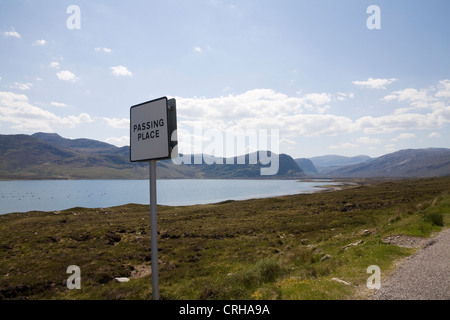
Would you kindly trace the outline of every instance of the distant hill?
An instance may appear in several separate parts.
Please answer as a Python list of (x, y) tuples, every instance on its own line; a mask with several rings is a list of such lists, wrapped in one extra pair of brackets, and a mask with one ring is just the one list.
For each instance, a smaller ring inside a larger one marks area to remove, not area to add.
[(68, 148), (72, 149), (74, 151), (80, 151), (90, 153), (105, 153), (117, 151), (117, 147), (113, 145), (95, 140), (87, 139), (68, 139), (62, 137), (56, 133), (40, 133), (31, 134), (31, 136), (48, 143), (53, 146), (57, 147)]
[(78, 156), (75, 152), (54, 146), (31, 136), (25, 135), (0, 135), (0, 170), (12, 171), (14, 172), (17, 168), (21, 168), (34, 165), (37, 163), (44, 163), (61, 161), (61, 160)]
[[(90, 139), (66, 139), (55, 133), (36, 133), (32, 135), (0, 135), (0, 179), (143, 179), (148, 178), (148, 163), (131, 163), (129, 159), (129, 146), (120, 148), (110, 144)], [(215, 159), (205, 155), (201, 164), (184, 164), (176, 165), (170, 160), (158, 161), (158, 178), (169, 178), (173, 179), (184, 178), (295, 178), (305, 177), (304, 173), (290, 156), (282, 154), (279, 157), (279, 169), (277, 175), (261, 177), (260, 171), (263, 166), (259, 160), (256, 164), (249, 164), (249, 155), (244, 156), (246, 160), (245, 164), (238, 164), (237, 159), (221, 159), (223, 163), (235, 163), (226, 165), (209, 164), (203, 160), (213, 160)]]
[(450, 175), (450, 149), (440, 148), (430, 148), (428, 149), (412, 149), (402, 150), (376, 158), (371, 161), (352, 165), (342, 166), (328, 172), (328, 176), (333, 177), (424, 177), (443, 176)]
[(121, 148), (106, 144), (92, 140), (76, 140), (64, 139), (57, 135), (47, 134), (40, 134), (36, 135), (0, 135), (0, 179), (99, 179), (108, 178), (115, 179), (138, 178), (146, 174), (145, 168), (141, 165), (133, 165), (121, 152)]
[(335, 155), (323, 155), (325, 156), (320, 156), (309, 158), (312, 162), (316, 168), (324, 168), (356, 164), (366, 162), (371, 160), (370, 156), (362, 155), (350, 157)]
[(317, 175), (318, 173), (318, 171), (314, 164), (310, 159), (304, 158), (296, 158), (295, 161), (305, 174), (310, 175)]
[[(241, 157), (228, 158), (224, 158), (218, 163), (234, 163), (234, 165), (228, 165), (216, 164), (204, 165), (201, 171), (206, 177), (223, 178), (257, 178), (261, 177), (261, 168), (271, 166), (269, 165), (262, 165), (257, 152), (252, 154), (248, 154), (242, 157), (241, 160), (244, 164), (238, 164), (239, 158)], [(284, 154), (278, 154), (278, 173), (273, 177), (285, 177), (300, 178), (306, 176), (302, 170), (291, 156)], [(257, 159), (257, 164), (250, 164), (250, 159)], [(276, 156), (268, 152), (267, 153), (267, 157)], [(265, 178), (269, 178), (272, 176), (265, 176)], [(266, 152), (262, 153), (266, 155)]]

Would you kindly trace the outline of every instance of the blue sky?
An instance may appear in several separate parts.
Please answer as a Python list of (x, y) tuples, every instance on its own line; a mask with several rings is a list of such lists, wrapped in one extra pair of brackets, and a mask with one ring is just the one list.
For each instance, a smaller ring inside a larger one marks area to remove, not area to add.
[[(188, 152), (194, 125), (200, 123), (204, 129), (235, 130), (280, 130), (279, 151), (297, 157), (309, 157), (328, 154), (377, 156), (405, 148), (450, 147), (450, 20), (450, 2), (446, 0), (414, 1), (315, 0), (311, 1), (224, 0), (194, 1), (44, 1), (0, 0), (0, 134), (55, 132), (67, 138), (91, 138), (122, 146), (129, 143), (129, 108), (133, 105), (164, 96), (177, 98), (178, 126), (188, 134), (179, 137), (181, 146)], [(380, 7), (380, 29), (369, 29), (366, 23), (372, 14), (366, 11), (371, 4)], [(68, 29), (67, 22), (74, 11), (66, 11), (71, 4), (80, 8), (79, 29)]]

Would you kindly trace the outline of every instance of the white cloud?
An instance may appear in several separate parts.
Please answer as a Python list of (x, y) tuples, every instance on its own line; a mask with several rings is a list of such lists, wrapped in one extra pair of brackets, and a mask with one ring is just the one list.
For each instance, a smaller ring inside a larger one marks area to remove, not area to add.
[(391, 114), (378, 117), (367, 116), (360, 118), (355, 121), (356, 126), (366, 134), (389, 133), (401, 130), (407, 130), (430, 129), (438, 128), (450, 122), (450, 105), (449, 107), (426, 114), (414, 113)]
[(357, 142), (365, 144), (380, 144), (381, 142), (381, 140), (377, 138), (363, 137), (359, 137), (361, 138), (356, 139)]
[(12, 37), (20, 39), (21, 37), (21, 36), (18, 32), (14, 31), (7, 31), (3, 32), (4, 36), (8, 37)]
[(214, 120), (221, 121), (225, 123), (232, 122), (235, 124), (239, 123), (250, 122), (254, 123), (264, 121), (275, 123), (277, 121), (276, 116), (281, 117), (294, 118), (306, 109), (318, 113), (322, 113), (329, 108), (323, 105), (330, 101), (330, 95), (325, 93), (318, 94), (316, 93), (308, 94), (302, 97), (290, 97), (284, 94), (276, 92), (271, 89), (254, 89), (244, 93), (235, 95), (233, 94), (216, 98), (206, 98), (202, 97), (188, 98), (177, 98), (181, 100), (180, 107), (186, 117), (190, 119), (206, 121)]
[(446, 79), (439, 82), (439, 90), (436, 94), (436, 97), (450, 98), (450, 80)]
[(436, 132), (433, 132), (429, 134), (428, 137), (429, 138), (438, 138), (442, 136), (440, 134)]
[(108, 126), (115, 128), (123, 129), (131, 127), (130, 126), (130, 119), (128, 118), (104, 118), (104, 119), (107, 123)]
[(366, 81), (353, 81), (353, 84), (358, 85), (356, 86), (364, 87), (372, 89), (386, 89), (386, 85), (388, 85), (398, 80), (394, 78), (386, 79), (378, 79), (370, 78)]
[(411, 139), (416, 137), (416, 135), (412, 133), (403, 133), (399, 135), (392, 139), (391, 140), (391, 141), (395, 141)]
[(395, 148), (395, 144), (389, 144), (385, 146), (386, 153), (387, 152), (389, 153), (397, 151), (396, 146)]
[(52, 68), (54, 68), (59, 69), (60, 67), (60, 63), (56, 61), (52, 61), (54, 62), (51, 62), (49, 66)]
[(328, 103), (331, 102), (331, 95), (327, 93), (312, 93), (304, 96), (304, 100), (308, 101), (316, 105), (323, 105)]
[(181, 103), (179, 107), (188, 118), (196, 120), (209, 120), (232, 121), (236, 121), (236, 119), (255, 118), (255, 119), (274, 116), (279, 113), (292, 113), (300, 111), (302, 101), (298, 98), (291, 98), (285, 95), (270, 89), (254, 89), (238, 95), (229, 94), (231, 95), (214, 98), (206, 98), (202, 97), (198, 98), (179, 98)]
[(76, 75), (71, 72), (67, 70), (62, 70), (64, 71), (61, 71), (56, 74), (59, 80), (70, 82), (72, 82), (73, 83), (78, 81), (79, 79)]
[(55, 102), (53, 101), (49, 103), (52, 104), (50, 105), (57, 107), (65, 107), (68, 105), (64, 103)]
[[(339, 116), (323, 113), (329, 106), (317, 106), (312, 103), (324, 104), (330, 100), (330, 94), (308, 94), (302, 97), (290, 97), (270, 89), (254, 89), (238, 95), (230, 95), (217, 98), (177, 98), (178, 109), (183, 121), (189, 120), (202, 122), (204, 129), (216, 129), (220, 130), (233, 129), (239, 130), (270, 129), (280, 129), (284, 137), (333, 135), (352, 132), (357, 129), (352, 119), (344, 116)], [(305, 113), (306, 108), (310, 113)]]
[(47, 43), (46, 40), (42, 39), (38, 40), (37, 40), (32, 44), (38, 46), (43, 46)]
[(296, 142), (293, 140), (285, 138), (281, 138), (279, 142), (281, 144), (296, 145)]
[(211, 51), (212, 49), (210, 45), (207, 45), (203, 47), (197, 46), (194, 47), (194, 52), (199, 54), (203, 54), (208, 51)]
[(0, 92), (0, 121), (9, 122), (12, 126), (12, 128), (30, 132), (42, 131), (47, 132), (55, 131), (55, 128), (72, 128), (84, 123), (89, 123), (93, 121), (89, 115), (84, 112), (77, 116), (70, 115), (65, 117), (61, 117), (43, 109), (32, 105), (26, 95), (22, 94), (18, 94), (11, 92)]
[(318, 112), (318, 113), (323, 114), (330, 108), (330, 105), (324, 105), (330, 102), (331, 102), (331, 94), (325, 93), (309, 93), (311, 94), (307, 94), (301, 98), (300, 99), (302, 105), (305, 109)]
[(353, 99), (354, 97), (354, 93), (349, 93), (337, 92), (337, 100), (339, 101), (343, 101), (349, 99)]
[(331, 149), (345, 149), (354, 148), (357, 146), (353, 144), (346, 142), (348, 143), (343, 143), (339, 145), (332, 145), (327, 148)]
[[(398, 132), (413, 132), (413, 130), (435, 130), (442, 127), (450, 122), (450, 105), (437, 101), (430, 102), (428, 112), (418, 113), (411, 112), (411, 107), (401, 113), (395, 111), (384, 115), (356, 117), (331, 114), (330, 107), (334, 97), (328, 93), (311, 93), (298, 96), (291, 96), (268, 89), (255, 89), (239, 94), (234, 94), (213, 98), (200, 97), (188, 98), (176, 97), (179, 113), (179, 126), (185, 128), (188, 122), (202, 122), (203, 129), (232, 130), (279, 129), (282, 138), (292, 139), (301, 136), (312, 137), (331, 136), (359, 132), (369, 135)], [(423, 96), (420, 89), (409, 93), (406, 91), (398, 92), (392, 100), (397, 100), (403, 96), (413, 97), (417, 100), (406, 101), (409, 106)], [(377, 137), (371, 137), (367, 136), (358, 138), (355, 143), (370, 145), (377, 145), (383, 142)], [(348, 94), (349, 99), (353, 94)]]
[(23, 83), (15, 82), (14, 84), (9, 87), (13, 89), (18, 89), (24, 91), (28, 90), (34, 85), (30, 83)]
[(330, 110), (330, 106), (326, 105), (328, 106), (321, 107), (317, 107), (317, 112), (321, 114), (324, 114), (329, 108)]
[(428, 97), (427, 91), (423, 89), (422, 90), (418, 90), (414, 88), (407, 88), (402, 90), (396, 91), (384, 97), (382, 100), (387, 101), (391, 101), (396, 100), (401, 102), (405, 101), (410, 103), (411, 107), (398, 109), (395, 112), (400, 113), (406, 112), (410, 110), (421, 108), (425, 108), (429, 107), (431, 101), (435, 101)]
[(268, 90), (253, 90), (240, 95), (211, 99), (188, 99), (178, 98), (180, 114), (185, 118), (201, 121), (204, 129), (237, 130), (280, 129), (283, 137), (311, 136), (334, 135), (345, 132), (352, 132), (355, 128), (351, 119), (346, 117), (327, 114), (305, 114), (300, 111), (302, 100), (298, 98), (293, 98)]
[(118, 66), (109, 68), (112, 70), (113, 75), (118, 76), (132, 76), (132, 72), (131, 72), (124, 66), (120, 65)]
[(450, 96), (450, 80), (441, 80), (437, 86), (432, 86), (427, 89), (422, 89), (408, 88), (394, 92), (384, 97), (382, 100), (390, 102), (391, 101), (407, 104), (406, 107), (399, 108), (394, 111), (394, 115), (390, 115), (391, 117), (402, 118), (411, 120), (410, 125), (414, 125), (414, 117), (416, 124), (420, 127), (414, 127), (417, 129), (433, 129), (436, 127), (440, 127), (450, 122), (450, 107), (448, 99)]
[(96, 51), (94, 52), (110, 53), (112, 52), (112, 49), (104, 47), (98, 47), (94, 49)]
[(130, 140), (129, 136), (124, 136), (120, 137), (111, 137), (106, 139), (105, 142), (112, 144), (118, 147), (128, 146), (130, 144)]

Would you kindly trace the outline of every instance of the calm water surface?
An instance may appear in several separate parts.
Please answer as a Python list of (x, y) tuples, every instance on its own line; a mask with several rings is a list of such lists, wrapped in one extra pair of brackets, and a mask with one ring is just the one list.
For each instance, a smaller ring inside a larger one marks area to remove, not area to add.
[[(24, 212), (36, 210), (45, 211), (62, 210), (78, 206), (92, 208), (116, 206), (130, 203), (149, 204), (149, 180), (67, 180), (51, 181), (0, 181), (0, 214), (15, 212)], [(157, 180), (157, 192), (158, 204), (174, 206), (213, 203), (228, 200), (240, 200), (303, 193), (311, 193), (319, 190), (317, 186), (333, 184), (327, 180), (300, 182), (296, 180), (208, 180), (185, 179), (181, 180)]]

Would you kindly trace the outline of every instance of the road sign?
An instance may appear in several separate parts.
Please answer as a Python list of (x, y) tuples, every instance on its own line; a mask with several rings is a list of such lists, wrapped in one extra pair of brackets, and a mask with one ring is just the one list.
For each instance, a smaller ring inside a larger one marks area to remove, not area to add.
[(136, 105), (130, 108), (130, 162), (145, 161), (149, 161), (150, 202), (151, 254), (152, 282), (152, 293), (154, 301), (159, 299), (158, 243), (157, 224), (157, 205), (156, 182), (156, 161), (171, 158), (175, 158), (178, 156), (177, 147), (177, 133), (176, 102), (174, 98), (169, 100), (165, 97), (157, 99)]
[(172, 150), (176, 144), (172, 139), (172, 134), (176, 129), (176, 116), (176, 112), (173, 111), (175, 107), (175, 99), (168, 100), (167, 97), (157, 99), (136, 105), (130, 108), (130, 162), (170, 159)]

